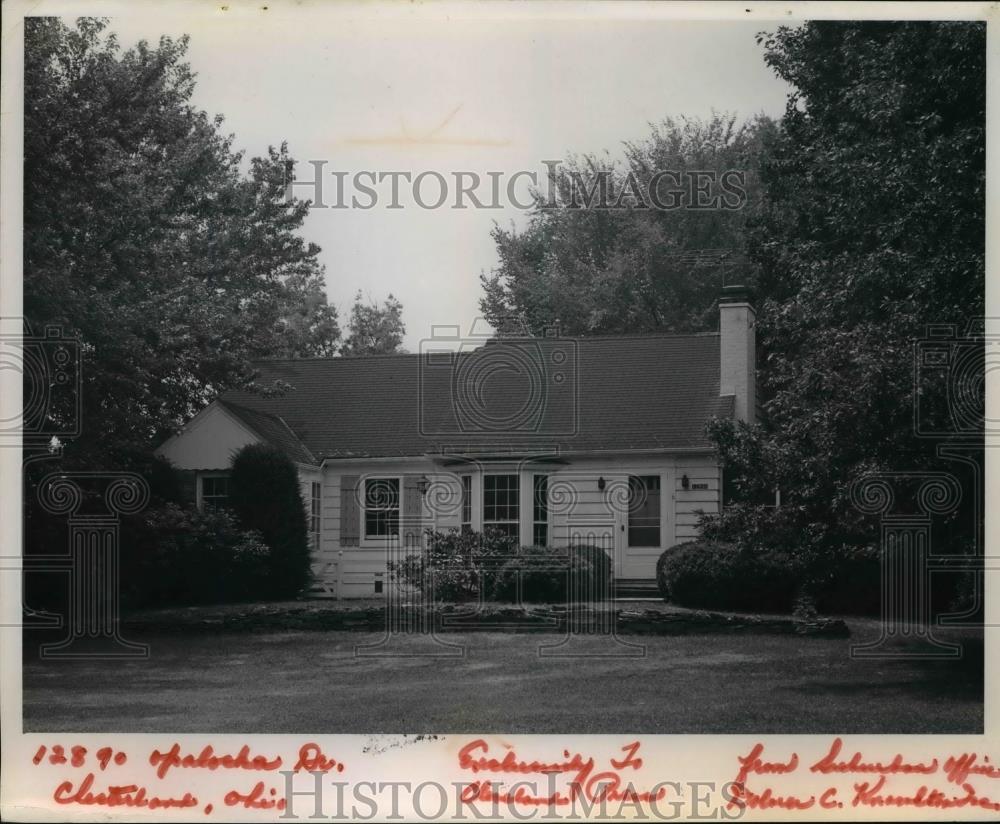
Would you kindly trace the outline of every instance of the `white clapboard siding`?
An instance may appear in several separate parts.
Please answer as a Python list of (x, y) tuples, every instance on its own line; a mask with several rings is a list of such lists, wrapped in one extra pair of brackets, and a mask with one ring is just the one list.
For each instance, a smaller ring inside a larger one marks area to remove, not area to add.
[[(341, 546), (341, 475), (328, 472), (323, 479), (321, 541), (320, 550), (314, 554), (313, 567), (317, 580), (312, 593), (321, 597), (359, 598), (372, 596), (375, 591), (375, 581), (382, 580), (384, 589), (390, 585), (387, 568), (388, 552), (384, 546), (365, 546), (362, 540), (361, 545)], [(448, 507), (433, 509), (425, 499), (417, 529), (419, 535), (425, 528), (447, 529), (458, 528), (461, 516), (460, 508)], [(460, 492), (457, 479), (446, 479), (441, 482), (453, 485), (455, 494)], [(366, 473), (358, 470), (352, 470), (343, 474), (357, 477)], [(398, 474), (395, 469), (385, 474)], [(405, 499), (406, 482), (402, 493)], [(399, 557), (399, 549), (392, 556)], [(417, 546), (410, 551), (419, 551)]]
[[(609, 490), (615, 483), (627, 483), (627, 477), (615, 472), (598, 470), (583, 472), (572, 469), (566, 472), (554, 473), (550, 476), (550, 494), (570, 499), (571, 503), (550, 503), (549, 528), (549, 542), (554, 546), (564, 546), (578, 541), (600, 543), (604, 541), (612, 541), (615, 517), (613, 504), (609, 500)], [(604, 491), (598, 490), (598, 480), (603, 476), (609, 488)]]
[(322, 481), (321, 524), (321, 534), (320, 547), (313, 555), (313, 568), (314, 580), (313, 593), (320, 596), (334, 597), (338, 594), (337, 589), (340, 572), (343, 562), (339, 544), (340, 502), (340, 490), (339, 475), (325, 474)]
[[(675, 539), (678, 543), (695, 539), (699, 536), (698, 524), (700, 511), (714, 513), (719, 511), (721, 479), (720, 470), (717, 462), (712, 456), (678, 457), (675, 470), (677, 479), (674, 495)], [(708, 489), (690, 489), (685, 491), (681, 487), (680, 478), (686, 474), (692, 485), (707, 484)]]
[[(608, 501), (611, 490), (623, 491), (629, 475), (660, 474), (663, 491), (662, 547), (629, 549), (630, 556), (649, 556), (652, 565), (661, 549), (698, 537), (699, 511), (718, 512), (721, 483), (720, 470), (713, 455), (700, 456), (646, 458), (612, 461), (594, 458), (549, 474), (550, 492), (556, 484), (566, 484), (571, 490), (572, 505), (568, 507), (550, 503), (548, 530), (550, 546), (563, 546), (588, 536), (597, 543), (613, 544), (615, 519), (614, 504)], [(387, 553), (384, 547), (361, 546), (341, 546), (341, 477), (328, 469), (323, 477), (321, 543), (313, 559), (317, 583), (314, 595), (347, 598), (372, 597), (376, 582), (382, 580), (383, 592), (392, 586), (386, 567)], [(434, 468), (421, 469), (394, 467), (385, 469), (386, 474), (401, 475), (423, 472), (434, 484), (443, 483), (454, 488), (452, 503), (438, 506), (431, 501), (432, 491), (424, 499), (421, 524), (425, 528), (444, 530), (459, 527), (461, 522), (460, 481), (456, 475), (436, 475)], [(529, 471), (522, 481), (522, 509), (530, 505)], [(342, 469), (342, 474), (355, 477), (366, 475), (363, 465)], [(691, 485), (705, 485), (705, 489), (682, 489), (682, 475), (687, 475)], [(600, 476), (606, 480), (606, 490), (597, 489)], [(474, 495), (481, 495), (481, 487), (476, 485)]]

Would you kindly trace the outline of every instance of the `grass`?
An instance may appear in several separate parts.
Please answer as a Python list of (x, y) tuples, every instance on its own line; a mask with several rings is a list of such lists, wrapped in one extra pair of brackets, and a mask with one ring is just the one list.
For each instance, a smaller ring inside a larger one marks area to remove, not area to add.
[[(355, 657), (355, 645), (378, 642), (379, 637), (355, 632), (284, 632), (134, 636), (150, 645), (149, 660), (41, 660), (27, 643), (24, 664), (24, 729), (30, 731), (242, 733), (450, 733), (471, 732), (608, 733), (978, 733), (983, 725), (982, 636), (966, 631), (962, 660), (852, 660), (849, 645), (877, 638), (875, 621), (851, 620), (851, 639), (821, 639), (782, 635), (692, 635), (676, 637), (628, 636), (627, 641), (646, 645), (644, 658), (540, 658), (537, 645), (556, 641), (558, 636), (494, 633), (448, 634), (446, 641), (466, 645), (465, 657)], [(606, 638), (582, 639), (578, 652), (608, 652)], [(422, 649), (434, 651), (434, 645), (424, 639)]]

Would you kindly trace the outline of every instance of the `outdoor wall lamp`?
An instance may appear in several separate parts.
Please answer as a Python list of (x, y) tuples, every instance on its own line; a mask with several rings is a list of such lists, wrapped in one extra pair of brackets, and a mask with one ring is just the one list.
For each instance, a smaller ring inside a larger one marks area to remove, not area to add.
[(683, 490), (689, 490), (690, 486), (690, 481), (689, 477), (685, 474), (683, 474), (681, 480), (681, 485)]
[(597, 484), (600, 491), (604, 491), (606, 486), (606, 482), (602, 475), (598, 480)]
[(430, 485), (430, 483), (426, 475), (422, 475), (417, 483), (418, 489), (422, 497), (426, 495)]

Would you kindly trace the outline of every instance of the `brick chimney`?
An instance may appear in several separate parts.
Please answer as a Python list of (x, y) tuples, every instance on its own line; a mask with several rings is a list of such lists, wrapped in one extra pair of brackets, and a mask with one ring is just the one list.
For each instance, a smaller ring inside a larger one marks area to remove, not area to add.
[(733, 395), (735, 399), (734, 408), (734, 418), (751, 422), (755, 420), (756, 402), (755, 312), (752, 305), (750, 292), (747, 287), (734, 285), (724, 287), (719, 301), (720, 321), (720, 396)]

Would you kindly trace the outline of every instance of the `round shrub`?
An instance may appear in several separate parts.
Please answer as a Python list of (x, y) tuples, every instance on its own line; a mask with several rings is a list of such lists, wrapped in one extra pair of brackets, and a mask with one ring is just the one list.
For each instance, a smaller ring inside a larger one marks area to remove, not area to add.
[(570, 552), (587, 562), (591, 569), (591, 587), (590, 592), (599, 597), (610, 597), (610, 592), (613, 585), (612, 564), (612, 558), (605, 550), (598, 546), (586, 544), (569, 546)]
[(567, 603), (571, 598), (586, 600), (602, 597), (601, 582), (610, 583), (610, 558), (601, 549), (584, 546), (561, 548), (530, 547), (521, 547), (517, 556), (506, 561), (497, 574), (494, 589), (494, 597), (497, 601), (547, 603)]
[(715, 541), (701, 540), (677, 545), (666, 550), (657, 562), (657, 581), (660, 592), (666, 601), (686, 607), (767, 612), (790, 612), (799, 589), (800, 574), (789, 555), (773, 549), (758, 551), (737, 548), (730, 544)]
[(230, 480), (230, 505), (244, 528), (258, 530), (270, 550), (267, 563), (270, 583), (268, 597), (276, 599), (294, 597), (307, 588), (311, 579), (311, 570), (306, 513), (295, 464), (281, 451), (267, 444), (249, 444), (238, 451), (233, 458)]
[(495, 580), (494, 597), (497, 601), (516, 602), (520, 600), (526, 602), (552, 602), (565, 601), (567, 594), (567, 576), (569, 569), (568, 556), (560, 557), (552, 552), (540, 547), (523, 547), (517, 557), (510, 559), (502, 565)]

